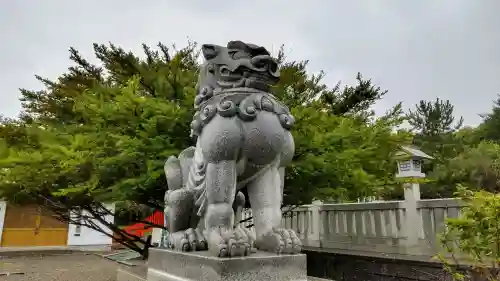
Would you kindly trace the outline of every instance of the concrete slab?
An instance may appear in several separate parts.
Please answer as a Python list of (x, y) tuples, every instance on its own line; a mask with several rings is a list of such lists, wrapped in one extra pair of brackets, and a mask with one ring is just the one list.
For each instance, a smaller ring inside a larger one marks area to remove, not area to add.
[(229, 281), (307, 281), (306, 259), (306, 255), (302, 254), (294, 255), (279, 255), (263, 252), (258, 252), (246, 257), (220, 258), (214, 257), (206, 251), (202, 252), (180, 252), (163, 249), (151, 249), (148, 262), (148, 269), (147, 280), (152, 281), (212, 280)]
[[(116, 280), (119, 281), (147, 281), (147, 268), (144, 264), (143, 266), (139, 265), (135, 267), (128, 267), (122, 266), (117, 269), (117, 275)], [(315, 277), (307, 276), (307, 281), (334, 281), (334, 280), (319, 278)]]

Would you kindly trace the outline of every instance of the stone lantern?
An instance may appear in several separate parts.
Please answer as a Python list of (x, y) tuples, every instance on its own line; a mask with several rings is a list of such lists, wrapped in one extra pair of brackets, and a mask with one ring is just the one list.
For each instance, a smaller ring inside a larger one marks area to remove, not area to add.
[[(404, 230), (406, 238), (404, 242), (411, 252), (412, 247), (418, 247), (419, 236), (422, 226), (422, 219), (418, 212), (418, 201), (420, 201), (420, 187), (418, 182), (410, 182), (403, 183), (404, 191), (404, 197), (403, 206), (405, 210), (404, 221)], [(424, 178), (425, 174), (421, 172), (422, 165), (424, 160), (430, 160), (434, 158), (414, 147), (406, 146), (401, 146), (399, 150), (394, 154), (398, 165), (398, 172), (396, 176), (398, 178)]]
[(398, 172), (396, 176), (398, 178), (424, 178), (425, 174), (421, 172), (422, 165), (424, 160), (430, 160), (435, 158), (430, 156), (418, 149), (414, 147), (406, 146), (401, 146), (399, 150), (395, 153), (395, 157), (397, 161), (398, 167)]

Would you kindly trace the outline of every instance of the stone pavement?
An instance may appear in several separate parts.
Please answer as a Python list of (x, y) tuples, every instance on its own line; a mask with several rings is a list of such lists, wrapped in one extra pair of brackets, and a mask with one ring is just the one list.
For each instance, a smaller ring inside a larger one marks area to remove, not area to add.
[[(105, 259), (96, 255), (83, 253), (70, 253), (72, 254), (46, 255), (39, 255), (19, 256), (8, 258), (2, 258), (0, 261), (0, 280), (5, 281), (116, 281), (116, 275), (117, 263)], [(20, 275), (2, 276), (1, 273), (19, 272), (24, 274)]]

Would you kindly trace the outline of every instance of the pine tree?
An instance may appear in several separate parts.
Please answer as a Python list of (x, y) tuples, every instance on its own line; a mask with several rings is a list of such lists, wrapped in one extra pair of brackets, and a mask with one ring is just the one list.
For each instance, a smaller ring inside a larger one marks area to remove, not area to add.
[(482, 116), (483, 118), (483, 122), (479, 127), (481, 136), (485, 139), (497, 142), (500, 142), (500, 96), (495, 102), (494, 100), (494, 105), (491, 113), (486, 114)]
[(437, 98), (434, 102), (422, 100), (416, 106), (414, 111), (410, 110), (407, 116), (409, 124), (420, 134), (424, 136), (436, 136), (456, 131), (463, 125), (463, 116), (456, 122), (454, 114), (453, 116), (454, 107), (449, 100), (444, 101)]
[(413, 143), (417, 146), (434, 155), (440, 161), (444, 161), (444, 159), (456, 156), (461, 151), (455, 151), (453, 133), (460, 129), (463, 124), (463, 117), (460, 117), (457, 121), (454, 115), (454, 107), (449, 100), (440, 100), (438, 97), (434, 102), (422, 100), (415, 107), (414, 111), (410, 110), (407, 116), (408, 122), (414, 131), (415, 135)]

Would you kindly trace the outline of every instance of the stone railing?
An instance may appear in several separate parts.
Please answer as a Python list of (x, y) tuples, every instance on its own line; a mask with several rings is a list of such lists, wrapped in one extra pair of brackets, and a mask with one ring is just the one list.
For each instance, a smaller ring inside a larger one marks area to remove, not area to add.
[[(306, 249), (337, 253), (384, 256), (414, 256), (420, 259), (427, 259), (438, 253), (438, 246), (437, 235), (442, 232), (446, 217), (458, 217), (460, 209), (460, 202), (454, 199), (435, 199), (431, 200), (419, 200), (414, 204), (409, 204), (405, 201), (392, 201), (368, 203), (306, 205), (292, 210), (282, 220), (282, 226), (294, 229), (302, 240)], [(247, 210), (244, 214), (245, 218), (251, 217), (251, 211)], [(252, 224), (251, 220), (243, 223), (247, 226)]]

